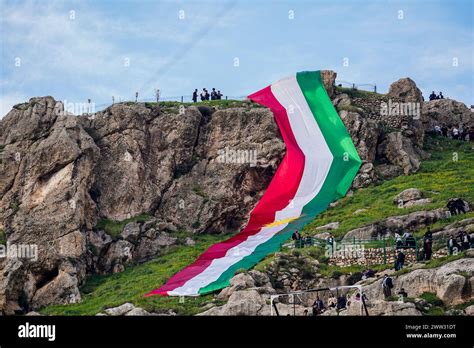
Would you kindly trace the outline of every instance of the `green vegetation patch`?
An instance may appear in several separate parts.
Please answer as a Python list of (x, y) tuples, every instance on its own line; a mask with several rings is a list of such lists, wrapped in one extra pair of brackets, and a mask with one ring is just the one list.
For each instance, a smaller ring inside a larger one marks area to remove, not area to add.
[(123, 230), (126, 224), (133, 222), (145, 222), (153, 217), (145, 213), (122, 221), (115, 221), (107, 219), (103, 219), (99, 221), (95, 227), (96, 230), (102, 230), (114, 238), (118, 236)]
[(433, 306), (443, 306), (444, 304), (442, 300), (438, 298), (436, 294), (431, 292), (425, 292), (420, 295), (420, 298), (424, 299), (426, 301)]
[(203, 305), (212, 302), (219, 306), (220, 303), (215, 302), (212, 295), (193, 297), (185, 297), (183, 301), (176, 297), (151, 296), (144, 298), (145, 294), (159, 287), (177, 272), (194, 261), (201, 253), (211, 245), (226, 236), (203, 235), (196, 237), (196, 246), (185, 246), (173, 247), (165, 254), (147, 263), (127, 267), (125, 271), (111, 275), (95, 275), (90, 277), (81, 289), (82, 302), (77, 304), (49, 306), (41, 310), (41, 313), (51, 315), (94, 315), (108, 308), (115, 307), (127, 302), (131, 303), (146, 310), (161, 313), (167, 313), (170, 309), (179, 315), (193, 315), (201, 311)]
[(5, 233), (3, 229), (0, 229), (0, 245), (6, 245), (6, 237)]

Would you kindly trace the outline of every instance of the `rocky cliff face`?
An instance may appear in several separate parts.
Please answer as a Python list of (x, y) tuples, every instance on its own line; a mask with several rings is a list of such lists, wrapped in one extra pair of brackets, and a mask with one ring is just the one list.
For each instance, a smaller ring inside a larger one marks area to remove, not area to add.
[[(0, 260), (0, 312), (8, 314), (39, 308), (45, 305), (80, 301), (79, 287), (90, 272), (119, 272), (127, 262), (148, 260), (179, 240), (172, 234), (179, 230), (197, 233), (218, 233), (239, 230), (268, 185), (285, 152), (285, 148), (272, 114), (268, 109), (246, 102), (227, 108), (161, 106), (131, 103), (116, 104), (93, 115), (74, 116), (63, 112), (63, 106), (51, 97), (42, 97), (15, 106), (0, 123), (1, 166), (0, 187), (0, 227), (10, 244), (33, 244), (38, 246), (37, 260), (7, 258)], [(387, 101), (388, 96), (376, 95), (370, 97), (344, 93), (334, 88), (335, 72), (323, 72), (324, 83), (364, 162), (354, 182), (354, 188), (366, 186), (382, 177), (391, 177), (416, 171), (425, 153), (421, 149), (424, 133), (419, 120), (410, 117), (398, 118), (391, 115), (379, 117), (381, 104)], [(412, 80), (400, 80), (390, 92), (390, 98), (412, 102), (421, 96)], [(129, 222), (116, 236), (106, 233), (98, 222), (107, 220), (120, 221), (146, 213), (146, 221)], [(430, 115), (441, 110), (429, 106)], [(463, 120), (473, 116), (463, 113)]]
[[(69, 303), (81, 300), (78, 288), (88, 272), (98, 270), (122, 270), (116, 264), (157, 255), (159, 249), (173, 243), (161, 230), (182, 230), (213, 233), (237, 230), (244, 222), (271, 179), (284, 153), (284, 146), (270, 111), (252, 106), (224, 110), (190, 107), (181, 113), (142, 105), (115, 105), (95, 115), (78, 117), (61, 113), (62, 106), (50, 97), (31, 99), (29, 103), (18, 105), (1, 121), (2, 173), (0, 180), (1, 199), (0, 204), (1, 226), (9, 243), (36, 245), (39, 253), (37, 261), (2, 259), (0, 281), (0, 308), (8, 314), (28, 307), (33, 309), (52, 303)], [(121, 220), (144, 213), (154, 216), (148, 226), (128, 226), (129, 230), (116, 240), (94, 227), (100, 219)]]

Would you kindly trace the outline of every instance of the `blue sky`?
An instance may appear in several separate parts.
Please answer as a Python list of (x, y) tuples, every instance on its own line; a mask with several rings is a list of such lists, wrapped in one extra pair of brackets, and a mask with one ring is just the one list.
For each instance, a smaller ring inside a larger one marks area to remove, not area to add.
[[(82, 103), (90, 97), (96, 104), (111, 103), (112, 94), (117, 99), (132, 100), (137, 90), (140, 98), (153, 98), (155, 88), (160, 88), (163, 98), (190, 94), (194, 88), (215, 87), (230, 96), (244, 96), (260, 89), (278, 79), (302, 70), (334, 69), (338, 74), (338, 80), (350, 82), (376, 84), (379, 91), (385, 92), (392, 81), (408, 76), (414, 79), (426, 97), (431, 90), (442, 91), (444, 95), (474, 105), (473, 28), (473, 4), (472, 0), (429, 1), (258, 1), (126, 1), (122, 0), (82, 1), (16, 1), (0, 0), (0, 32), (1, 36), (0, 77), (0, 118), (15, 104), (36, 96), (53, 95), (56, 99)], [(240, 65), (235, 66), (236, 57)]]

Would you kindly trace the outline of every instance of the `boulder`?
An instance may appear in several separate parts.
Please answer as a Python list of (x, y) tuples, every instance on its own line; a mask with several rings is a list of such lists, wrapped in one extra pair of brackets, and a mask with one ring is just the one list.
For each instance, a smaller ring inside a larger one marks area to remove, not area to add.
[(405, 77), (407, 78), (402, 78), (392, 83), (389, 88), (388, 97), (393, 99), (400, 100), (404, 102), (412, 102), (421, 103), (423, 102), (423, 98), (421, 90), (417, 87), (415, 82), (411, 78)]
[(252, 316), (259, 315), (259, 313), (266, 304), (266, 302), (258, 291), (253, 289), (247, 289), (249, 290), (234, 291), (230, 296), (228, 301), (225, 305), (218, 307), (214, 307), (206, 311), (197, 315), (211, 315), (234, 316)]
[(337, 75), (337, 73), (333, 71), (329, 70), (321, 70), (321, 78), (328, 95), (331, 99), (334, 96), (335, 92), (335, 82)]
[[(471, 288), (470, 279), (474, 274), (474, 259), (470, 258), (464, 258), (446, 264), (440, 267), (431, 269), (417, 269), (411, 272), (398, 276), (392, 276), (394, 283), (395, 289), (404, 288), (409, 297), (418, 297), (425, 292), (432, 292), (443, 301), (445, 305), (452, 306), (466, 302), (473, 298), (473, 294)], [(382, 300), (383, 296), (381, 283), (383, 279), (380, 279), (364, 287), (364, 292), (370, 300)]]
[(145, 310), (141, 308), (136, 307), (136, 308), (131, 309), (130, 311), (125, 314), (125, 316), (148, 316), (151, 314)]
[(422, 192), (418, 189), (414, 188), (410, 188), (403, 191), (396, 196), (393, 200), (394, 204), (399, 204), (400, 202), (403, 204), (409, 201), (417, 200), (422, 198), (423, 196)]
[(440, 99), (438, 100), (428, 101), (423, 104), (422, 112), (424, 129), (428, 131), (433, 131), (435, 124), (440, 126), (445, 125), (448, 127), (456, 126), (457, 127), (461, 126), (466, 130), (474, 126), (474, 114), (464, 103), (449, 99)]
[(337, 222), (333, 222), (320, 226), (316, 227), (315, 229), (319, 231), (320, 230), (334, 230), (339, 228), (340, 224), (340, 222), (336, 221)]
[(350, 240), (354, 238), (359, 239), (365, 239), (376, 238), (392, 234), (399, 231), (401, 229), (411, 231), (413, 232), (430, 225), (439, 220), (450, 218), (449, 210), (441, 209), (437, 209), (426, 211), (418, 211), (405, 215), (393, 216), (365, 226), (348, 231), (342, 240)]
[(105, 312), (107, 315), (114, 316), (121, 316), (126, 314), (135, 309), (137, 309), (133, 304), (129, 303), (125, 303), (121, 305), (120, 306), (106, 309)]
[(466, 307), (464, 311), (466, 315), (470, 316), (474, 316), (474, 305), (469, 305), (471, 306)]
[(377, 152), (378, 156), (389, 164), (396, 165), (402, 169), (405, 175), (418, 171), (421, 164), (421, 160), (424, 154), (414, 143), (411, 139), (407, 137), (400, 131), (397, 131), (386, 134), (381, 142), (377, 147)]
[(126, 224), (121, 234), (122, 238), (129, 241), (133, 243), (137, 241), (139, 237), (141, 232), (140, 225), (138, 222), (131, 222), (127, 224)]

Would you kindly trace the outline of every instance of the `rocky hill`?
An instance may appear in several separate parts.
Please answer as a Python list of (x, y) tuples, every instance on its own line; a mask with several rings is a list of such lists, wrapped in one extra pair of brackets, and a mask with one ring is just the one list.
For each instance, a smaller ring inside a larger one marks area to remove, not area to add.
[[(90, 275), (123, 272), (126, 265), (165, 258), (170, 248), (184, 248), (200, 250), (211, 240), (219, 240), (225, 234), (239, 230), (270, 181), (285, 151), (277, 126), (269, 110), (247, 102), (213, 102), (194, 105), (174, 103), (119, 103), (95, 114), (77, 116), (66, 113), (62, 104), (51, 97), (40, 97), (15, 106), (0, 122), (1, 177), (0, 188), (0, 242), (15, 244), (37, 244), (39, 253), (37, 260), (9, 259), (0, 260), (0, 311), (5, 314), (22, 313), (56, 304), (80, 303), (85, 293), (79, 290)], [(465, 105), (449, 99), (423, 102), (421, 93), (412, 80), (407, 78), (395, 82), (387, 95), (334, 87), (336, 74), (327, 70), (323, 75), (326, 87), (364, 162), (353, 184), (354, 190), (419, 171), (421, 165), (431, 154), (422, 147), (435, 122), (457, 125), (461, 121), (466, 128), (474, 125), (472, 113)], [(403, 114), (383, 111), (389, 103), (414, 103), (413, 113)]]

